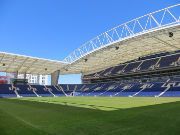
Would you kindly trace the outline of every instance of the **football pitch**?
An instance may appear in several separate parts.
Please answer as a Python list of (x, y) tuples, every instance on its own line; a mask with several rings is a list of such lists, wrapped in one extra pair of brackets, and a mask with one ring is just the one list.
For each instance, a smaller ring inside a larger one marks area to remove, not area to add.
[(34, 98), (0, 99), (0, 135), (180, 135), (180, 98), (141, 98), (101, 97), (61, 97), (53, 98), (43, 97), (39, 98)]

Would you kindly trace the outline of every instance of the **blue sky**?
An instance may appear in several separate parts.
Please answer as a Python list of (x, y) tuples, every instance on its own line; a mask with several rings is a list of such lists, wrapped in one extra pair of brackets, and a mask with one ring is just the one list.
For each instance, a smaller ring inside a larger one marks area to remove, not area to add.
[[(113, 27), (120, 24), (135, 18), (153, 11), (173, 5), (178, 3), (180, 1), (178, 0), (114, 0), (0, 0), (0, 51), (15, 53), (39, 57), (51, 59), (63, 60), (67, 55), (82, 44), (88, 40)], [(63, 83), (80, 83), (80, 75), (71, 75), (65, 77), (61, 75), (60, 82)]]

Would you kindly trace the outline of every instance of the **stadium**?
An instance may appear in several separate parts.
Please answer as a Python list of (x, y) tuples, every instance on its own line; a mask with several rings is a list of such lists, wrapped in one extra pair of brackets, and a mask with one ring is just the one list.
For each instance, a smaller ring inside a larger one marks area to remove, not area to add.
[[(163, 134), (174, 135), (180, 133), (179, 125), (180, 123), (179, 113), (180, 103), (180, 12), (180, 3), (142, 16), (126, 22), (103, 33), (88, 41), (74, 51), (61, 61), (9, 53), (7, 52), (0, 52), (0, 72), (14, 73), (16, 76), (10, 84), (0, 84), (0, 123), (0, 134), (4, 135), (19, 134), (39, 135), (43, 134), (54, 135), (58, 134), (67, 135), (77, 134), (80, 135), (93, 135), (97, 134), (110, 135), (119, 134), (128, 135), (145, 134), (149, 135), (154, 134), (158, 135)], [(35, 85), (27, 83), (26, 74), (38, 74), (51, 76), (51, 85)], [(68, 74), (82, 74), (82, 84), (58, 84), (59, 75), (65, 75)], [(16, 75), (23, 74), (25, 78), (19, 79)]]

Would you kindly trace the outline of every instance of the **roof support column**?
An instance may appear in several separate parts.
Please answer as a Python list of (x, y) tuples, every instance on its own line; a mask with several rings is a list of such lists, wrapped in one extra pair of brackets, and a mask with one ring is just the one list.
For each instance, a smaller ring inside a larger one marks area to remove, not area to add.
[(51, 74), (51, 85), (57, 85), (58, 83), (60, 72), (60, 70), (59, 70), (55, 71), (55, 72)]
[(18, 72), (17, 70), (14, 74), (14, 78), (17, 79), (18, 79)]
[(40, 75), (38, 73), (37, 78), (37, 83), (40, 84), (41, 84), (40, 79)]
[(25, 72), (23, 75), (23, 79), (26, 79), (27, 74)]

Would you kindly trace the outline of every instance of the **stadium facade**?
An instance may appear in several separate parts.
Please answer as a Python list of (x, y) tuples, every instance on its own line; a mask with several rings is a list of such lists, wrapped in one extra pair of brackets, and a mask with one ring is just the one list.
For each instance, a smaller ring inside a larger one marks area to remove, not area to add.
[[(27, 56), (8, 53), (4, 52), (0, 52), (0, 64), (1, 62), (0, 71), (3, 72), (13, 72), (17, 74), (32, 74), (51, 75), (51, 85), (20, 85), (16, 84), (6, 85), (0, 85), (1, 89), (3, 89), (0, 94), (2, 97), (11, 96), (15, 96), (19, 97), (26, 96), (85, 96), (127, 96), (131, 97), (138, 96), (151, 96), (155, 97), (166, 96), (180, 96), (180, 31), (180, 3), (148, 14), (129, 21), (103, 33), (87, 42), (73, 52), (62, 61), (51, 60)], [(77, 74), (81, 73), (84, 84), (66, 85), (58, 84), (59, 74), (71, 74)]]

